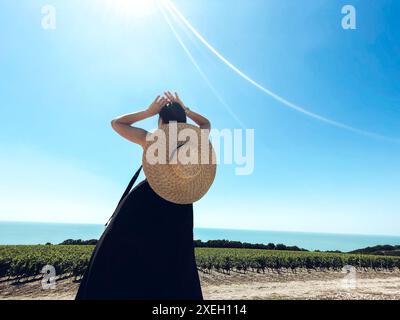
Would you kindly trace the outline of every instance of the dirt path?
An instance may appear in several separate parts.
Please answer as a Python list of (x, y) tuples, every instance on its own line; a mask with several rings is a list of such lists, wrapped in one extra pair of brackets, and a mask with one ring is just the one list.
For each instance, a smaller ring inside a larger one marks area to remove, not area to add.
[[(204, 297), (206, 299), (226, 300), (233, 299), (334, 299), (369, 299), (373, 300), (390, 299), (400, 300), (400, 272), (379, 272), (369, 271), (348, 275), (338, 272), (310, 272), (304, 271), (294, 274), (290, 272), (261, 274), (253, 273), (241, 274), (233, 272), (229, 275), (216, 272), (209, 274), (200, 273)], [(58, 280), (55, 290), (43, 290), (40, 281), (17, 285), (5, 282), (0, 282), (0, 299), (68, 300), (73, 299), (79, 285), (70, 279)]]

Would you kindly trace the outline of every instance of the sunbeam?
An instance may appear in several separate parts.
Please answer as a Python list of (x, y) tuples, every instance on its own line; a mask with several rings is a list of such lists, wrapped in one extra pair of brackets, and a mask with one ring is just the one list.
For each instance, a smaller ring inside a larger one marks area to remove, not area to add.
[(228, 60), (207, 41), (192, 25), (170, 0), (160, 0), (160, 3), (172, 14), (176, 14), (187, 28), (193, 33), (200, 42), (204, 45), (217, 57), (233, 71), (241, 77), (266, 94), (279, 102), (285, 106), (312, 118), (336, 127), (374, 138), (399, 143), (400, 139), (385, 136), (380, 134), (356, 128), (346, 124), (333, 120), (312, 112), (282, 97), (258, 83)]
[(159, 8), (165, 20), (178, 42), (181, 46), (194, 66), (208, 86), (218, 100), (224, 107), (235, 121), (245, 130), (246, 126), (243, 122), (233, 111), (221, 96), (215, 88), (207, 76), (201, 68), (179, 35), (175, 29), (167, 15), (164, 10), (160, 5)]

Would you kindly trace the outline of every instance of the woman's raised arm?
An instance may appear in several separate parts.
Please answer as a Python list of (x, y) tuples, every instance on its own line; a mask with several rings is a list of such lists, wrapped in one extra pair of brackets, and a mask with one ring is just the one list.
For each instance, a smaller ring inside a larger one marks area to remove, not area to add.
[(137, 122), (151, 117), (156, 115), (160, 113), (161, 108), (167, 104), (167, 100), (163, 97), (158, 96), (153, 102), (146, 110), (124, 115), (116, 118), (111, 121), (112, 128), (120, 135), (126, 139), (132, 142), (140, 145), (144, 148), (146, 141), (146, 136), (148, 132), (142, 128), (134, 127), (131, 125)]

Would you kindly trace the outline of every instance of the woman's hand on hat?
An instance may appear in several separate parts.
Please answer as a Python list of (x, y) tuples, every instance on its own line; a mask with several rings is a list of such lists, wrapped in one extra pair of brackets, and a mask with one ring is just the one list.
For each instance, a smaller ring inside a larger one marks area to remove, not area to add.
[(168, 101), (168, 103), (171, 102), (179, 103), (183, 108), (184, 109), (187, 116), (192, 120), (202, 129), (210, 130), (211, 128), (211, 124), (209, 120), (203, 116), (198, 113), (192, 111), (187, 107), (185, 105), (182, 101), (176, 91), (174, 95), (169, 91), (165, 91), (167, 92), (164, 92), (164, 96)]
[(168, 100), (164, 97), (158, 96), (157, 97), (150, 105), (147, 109), (147, 111), (150, 116), (154, 116), (158, 114), (164, 106), (168, 104)]
[(189, 107), (188, 109), (180, 98), (178, 94), (178, 93), (173, 94), (169, 91), (166, 91), (164, 94), (165, 98), (168, 99), (169, 102), (174, 102), (179, 104), (183, 107), (185, 111), (189, 110)]

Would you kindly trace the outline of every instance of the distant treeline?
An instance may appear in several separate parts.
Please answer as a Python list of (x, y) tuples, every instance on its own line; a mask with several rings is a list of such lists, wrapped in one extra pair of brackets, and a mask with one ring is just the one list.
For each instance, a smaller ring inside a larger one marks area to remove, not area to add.
[[(309, 251), (295, 246), (287, 246), (283, 244), (278, 244), (276, 245), (272, 243), (266, 244), (268, 245), (262, 244), (254, 244), (243, 242), (238, 241), (220, 240), (210, 240), (206, 242), (199, 240), (194, 240), (194, 246), (204, 248), (232, 248), (239, 249), (237, 248), (250, 249), (261, 249), (286, 251)], [(82, 239), (77, 240), (69, 239), (59, 244), (62, 245), (97, 245), (98, 240), (94, 239), (90, 240), (80, 240)]]
[(284, 250), (293, 251), (308, 251), (308, 250), (300, 248), (296, 246), (287, 246), (283, 244), (278, 244), (276, 245), (272, 243), (266, 244), (268, 245), (262, 244), (254, 244), (243, 242), (238, 241), (220, 240), (210, 240), (206, 242), (199, 240), (194, 240), (195, 247), (216, 248), (232, 248), (239, 249), (237, 248), (250, 249), (260, 249), (275, 250), (286, 251)]
[(350, 253), (360, 254), (381, 255), (386, 256), (384, 255), (396, 256), (400, 256), (400, 245), (393, 246), (389, 245), (379, 245), (377, 246), (369, 247), (352, 251)]
[(77, 239), (79, 240), (68, 239), (59, 244), (60, 245), (96, 245), (98, 241), (97, 239), (85, 240)]

